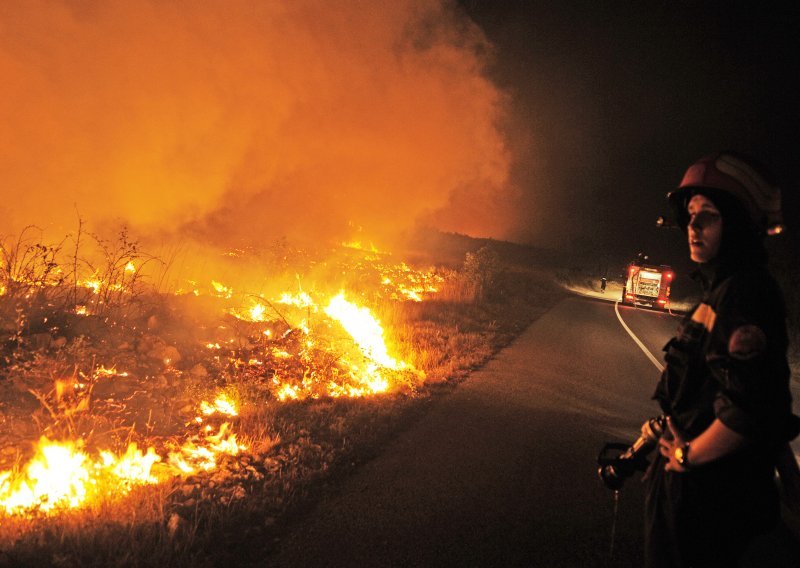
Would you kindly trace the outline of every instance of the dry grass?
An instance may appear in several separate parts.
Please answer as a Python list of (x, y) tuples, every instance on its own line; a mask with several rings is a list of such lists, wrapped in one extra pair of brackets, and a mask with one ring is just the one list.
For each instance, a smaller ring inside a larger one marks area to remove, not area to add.
[[(489, 248), (478, 251), (458, 269), (441, 269), (444, 284), (434, 300), (418, 302), (381, 301), (375, 311), (394, 340), (398, 355), (426, 373), (424, 383), (415, 374), (395, 378), (400, 382), (391, 393), (360, 398), (322, 397), (278, 403), (270, 377), (295, 370), (275, 358), (258, 366), (243, 364), (251, 354), (263, 352), (262, 326), (271, 326), (288, 350), (296, 347), (283, 318), (257, 326), (228, 317), (220, 321), (216, 300), (144, 291), (138, 275), (125, 270), (126, 263), (144, 256), (123, 234), (116, 244), (100, 243), (104, 260), (90, 268), (114, 280), (105, 296), (84, 298), (99, 303), (94, 316), (79, 316), (64, 307), (77, 300), (79, 271), (68, 272), (61, 282), (27, 286), (37, 294), (36, 299), (21, 293), (23, 282), (45, 279), (58, 250), (38, 249), (24, 238), (2, 248), (7, 260), (0, 268), (1, 346), (0, 403), (6, 428), (0, 435), (1, 468), (20, 468), (30, 454), (31, 442), (43, 434), (56, 438), (81, 437), (89, 445), (121, 447), (132, 441), (165, 452), (183, 439), (198, 401), (223, 389), (239, 402), (240, 412), (234, 422), (239, 441), (248, 448), (241, 455), (222, 457), (214, 471), (180, 476), (162, 464), (155, 464), (160, 484), (133, 488), (128, 495), (103, 492), (86, 507), (53, 515), (0, 516), (0, 566), (211, 566), (241, 561), (250, 540), (269, 544), (291, 516), (303, 510), (336, 479), (379, 452), (388, 440), (426, 408), (424, 403), (480, 366), (560, 297), (560, 290), (543, 271), (510, 263)], [(200, 344), (210, 329), (223, 334), (232, 341), (222, 357), (212, 357)], [(95, 373), (100, 364), (128, 369), (133, 377), (108, 382)], [(304, 372), (332, 372), (336, 361), (326, 362), (324, 353)], [(20, 257), (34, 263), (22, 279), (17, 268)], [(80, 378), (88, 385), (83, 391), (64, 388)], [(74, 267), (79, 265), (77, 252), (72, 253)]]

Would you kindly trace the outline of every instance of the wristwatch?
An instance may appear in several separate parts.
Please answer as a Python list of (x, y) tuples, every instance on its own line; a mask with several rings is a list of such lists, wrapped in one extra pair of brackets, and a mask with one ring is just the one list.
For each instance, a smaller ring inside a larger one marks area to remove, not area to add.
[(689, 458), (690, 444), (688, 443), (683, 444), (685, 445), (679, 446), (675, 449), (674, 454), (675, 459), (679, 465), (685, 469), (690, 469)]

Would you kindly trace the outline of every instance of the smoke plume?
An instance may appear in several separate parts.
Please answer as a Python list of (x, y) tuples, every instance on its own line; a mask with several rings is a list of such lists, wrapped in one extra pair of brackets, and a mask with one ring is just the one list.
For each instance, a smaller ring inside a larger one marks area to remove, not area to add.
[(504, 102), (502, 93), (482, 74), (490, 48), (481, 31), (451, 1), (417, 0), (330, 2), (323, 0), (261, 1), (171, 1), (30, 0), (0, 3), (0, 118), (4, 133), (0, 146), (0, 235), (33, 223), (57, 232), (73, 229), (79, 216), (97, 228), (126, 224), (133, 232), (167, 240), (179, 236), (225, 246), (283, 237), (314, 239), (386, 238), (425, 220), (447, 230), (502, 237), (504, 195), (510, 159), (497, 125)]

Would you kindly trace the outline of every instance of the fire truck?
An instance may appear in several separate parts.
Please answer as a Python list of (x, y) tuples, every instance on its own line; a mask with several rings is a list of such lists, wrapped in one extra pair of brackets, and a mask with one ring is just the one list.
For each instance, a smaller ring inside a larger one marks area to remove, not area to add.
[(645, 264), (639, 261), (634, 261), (628, 265), (626, 282), (622, 292), (621, 304), (642, 305), (662, 309), (667, 309), (669, 305), (669, 299), (674, 273), (668, 265), (655, 265)]

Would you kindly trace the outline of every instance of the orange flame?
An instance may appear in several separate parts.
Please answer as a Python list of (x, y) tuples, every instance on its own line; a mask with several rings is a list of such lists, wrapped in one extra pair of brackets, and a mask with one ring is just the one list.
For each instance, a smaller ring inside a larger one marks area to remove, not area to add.
[(339, 322), (352, 337), (365, 356), (384, 367), (395, 370), (404, 368), (406, 364), (389, 356), (383, 335), (384, 331), (380, 323), (371, 313), (368, 308), (358, 306), (346, 300), (343, 292), (330, 300), (329, 305), (325, 309), (325, 313)]
[(100, 452), (100, 460), (93, 460), (73, 441), (55, 442), (43, 437), (38, 443), (35, 454), (19, 474), (7, 470), (0, 473), (0, 507), (8, 514), (23, 514), (36, 510), (47, 513), (58, 510), (81, 507), (100, 486), (111, 487), (110, 493), (125, 494), (133, 485), (157, 482), (150, 472), (153, 464), (161, 460), (152, 447), (144, 455), (133, 442), (121, 457), (107, 451)]
[[(100, 451), (97, 460), (81, 449), (82, 442), (67, 441), (57, 442), (43, 437), (38, 442), (34, 455), (19, 472), (8, 470), (0, 472), (0, 510), (8, 514), (25, 515), (37, 511), (49, 514), (61, 510), (78, 508), (100, 494), (125, 495), (134, 485), (153, 484), (160, 480), (152, 474), (152, 466), (163, 459), (152, 447), (143, 452), (132, 442), (121, 456), (106, 450)], [(211, 426), (206, 426), (206, 432), (201, 441), (187, 440), (178, 451), (169, 454), (169, 464), (178, 473), (189, 474), (215, 469), (220, 455), (237, 455), (248, 448), (236, 441), (236, 435), (230, 431), (230, 423), (222, 423), (217, 433), (212, 433)], [(218, 413), (234, 418), (239, 414), (235, 404), (226, 394), (219, 394), (212, 405), (205, 401), (201, 405), (201, 413), (208, 416)]]
[(208, 471), (215, 468), (220, 454), (236, 455), (247, 448), (236, 441), (236, 435), (228, 432), (230, 423), (223, 423), (216, 434), (207, 435), (204, 440), (198, 443), (190, 440), (183, 445), (178, 452), (169, 453), (169, 464), (185, 474), (192, 474), (202, 471)]
[(215, 400), (213, 404), (211, 404), (206, 401), (202, 401), (200, 408), (202, 414), (208, 416), (218, 413), (233, 417), (238, 416), (238, 412), (235, 403), (225, 394), (220, 394)]

